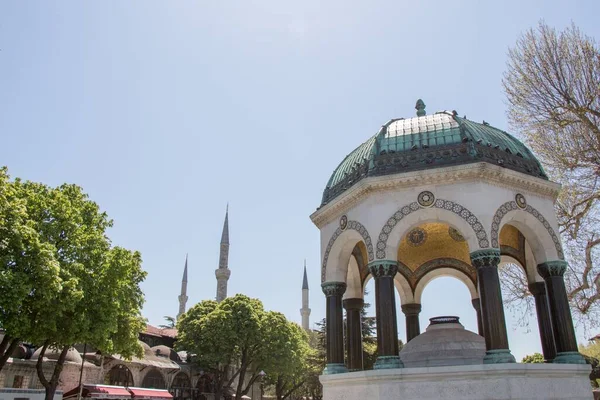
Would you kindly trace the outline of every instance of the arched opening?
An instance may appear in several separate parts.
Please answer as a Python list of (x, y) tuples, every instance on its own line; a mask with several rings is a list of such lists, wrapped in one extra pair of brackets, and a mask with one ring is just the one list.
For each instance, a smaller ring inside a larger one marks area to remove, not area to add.
[(452, 315), (460, 317), (460, 322), (467, 330), (478, 333), (478, 329), (477, 314), (475, 309), (472, 305), (472, 296), (470, 291), (464, 282), (453, 276), (446, 276), (443, 275), (435, 277), (429, 281), (422, 291), (421, 298), (422, 309), (419, 318), (423, 333), (429, 324), (429, 319), (437, 316)]
[(128, 367), (123, 364), (118, 364), (111, 368), (105, 376), (104, 383), (108, 385), (128, 387), (131, 386), (135, 386), (134, 383), (132, 374)]
[(153, 368), (146, 374), (144, 378), (142, 383), (142, 387), (147, 388), (161, 389), (165, 389), (166, 387), (165, 381), (162, 375), (158, 369)]
[[(362, 322), (364, 326), (363, 331), (363, 369), (368, 370), (373, 369), (373, 367), (377, 357), (377, 343), (376, 316), (375, 283), (373, 279), (367, 279), (371, 276), (369, 274), (364, 286), (364, 299), (365, 309)], [(367, 336), (365, 331), (369, 330), (370, 330), (372, 336)]]
[(513, 343), (511, 350), (518, 362), (527, 355), (542, 351), (542, 338), (539, 331), (539, 324), (535, 301), (531, 291), (531, 285), (540, 285), (544, 287), (543, 281), (537, 271), (537, 263), (529, 242), (522, 231), (515, 226), (507, 223), (503, 225), (499, 233), (499, 244), (501, 252), (501, 262), (499, 266), (499, 275), (506, 318), (508, 340)]
[(175, 377), (171, 385), (170, 393), (173, 395), (174, 399), (187, 399), (191, 398), (191, 383), (190, 379), (187, 374), (183, 372), (179, 372)]
[(215, 393), (215, 386), (214, 381), (211, 375), (206, 373), (201, 375), (197, 383), (196, 388), (198, 393), (201, 400), (207, 400), (211, 394)]

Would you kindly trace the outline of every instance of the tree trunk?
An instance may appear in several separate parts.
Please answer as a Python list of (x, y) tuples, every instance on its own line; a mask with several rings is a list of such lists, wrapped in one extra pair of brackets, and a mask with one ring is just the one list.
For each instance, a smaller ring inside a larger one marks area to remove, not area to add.
[(242, 364), (240, 367), (239, 373), (238, 382), (236, 390), (236, 400), (242, 400), (244, 385), (244, 381), (246, 373), (247, 366), (246, 365), (245, 366), (243, 361), (242, 360)]
[(10, 357), (17, 346), (19, 341), (19, 338), (13, 338), (7, 335), (5, 335), (0, 346), (0, 370), (1, 372), (7, 361)]
[(285, 393), (282, 397), (281, 400), (284, 400), (292, 395), (297, 389), (303, 385), (305, 381), (304, 380), (300, 380), (302, 381), (298, 382), (290, 388), (290, 390)]
[(47, 340), (44, 344), (37, 361), (36, 366), (37, 373), (41, 383), (45, 388), (45, 400), (53, 400), (59, 381), (60, 377), (68, 351), (71, 346), (64, 346), (54, 367), (54, 370), (51, 379), (48, 381), (44, 374), (43, 367), (43, 359), (45, 352), (49, 346), (49, 342)]
[(282, 376), (280, 375), (278, 375), (277, 381), (275, 386), (276, 392), (276, 396), (277, 400), (283, 400), (283, 383)]

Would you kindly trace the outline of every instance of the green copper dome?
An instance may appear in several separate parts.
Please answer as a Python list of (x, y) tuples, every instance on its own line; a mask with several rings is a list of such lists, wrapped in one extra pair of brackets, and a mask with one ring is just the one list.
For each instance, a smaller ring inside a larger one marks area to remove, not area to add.
[(365, 177), (386, 175), (447, 166), (486, 162), (543, 179), (548, 179), (540, 163), (526, 146), (511, 135), (484, 122), (478, 123), (457, 116), (455, 112), (444, 111), (429, 115), (425, 115), (425, 104), (419, 99), (416, 107), (418, 117), (392, 120), (382, 126), (378, 133), (359, 146), (347, 156), (333, 172), (324, 191), (321, 206), (326, 204)]

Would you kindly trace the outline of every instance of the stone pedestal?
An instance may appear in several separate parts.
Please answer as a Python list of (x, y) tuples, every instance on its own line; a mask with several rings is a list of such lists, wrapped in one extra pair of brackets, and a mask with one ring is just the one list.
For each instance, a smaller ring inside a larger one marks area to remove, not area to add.
[(388, 400), (392, 399), (413, 400), (542, 400), (592, 400), (593, 396), (589, 382), (590, 365), (550, 364), (525, 364), (507, 363), (505, 364), (492, 364), (376, 370), (353, 372), (345, 374), (321, 376), (324, 400)]

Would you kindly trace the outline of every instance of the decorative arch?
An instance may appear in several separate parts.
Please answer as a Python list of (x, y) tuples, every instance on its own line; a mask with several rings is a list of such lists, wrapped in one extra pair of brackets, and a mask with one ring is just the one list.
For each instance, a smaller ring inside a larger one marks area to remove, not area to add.
[(338, 227), (331, 237), (325, 250), (322, 264), (321, 277), (321, 281), (325, 283), (326, 277), (326, 270), (327, 264), (329, 257), (330, 252), (337, 238), (344, 232), (348, 230), (353, 230), (359, 233), (362, 238), (367, 249), (367, 256), (369, 262), (373, 261), (374, 257), (373, 243), (369, 234), (367, 230), (361, 223), (357, 221), (352, 220), (348, 221), (345, 229)]
[[(441, 199), (438, 199), (430, 206), (435, 208), (442, 209), (453, 212), (468, 223), (473, 230), (478, 241), (479, 248), (485, 248), (489, 247), (489, 243), (486, 231), (483, 226), (475, 215), (465, 207), (453, 201)], [(416, 201), (402, 207), (391, 216), (383, 227), (379, 235), (376, 247), (377, 250), (376, 255), (378, 259), (384, 259), (386, 256), (387, 241), (390, 233), (399, 222), (408, 215), (427, 208), (422, 206)]]
[(162, 389), (166, 389), (166, 383), (164, 378), (160, 371), (155, 368), (151, 368), (148, 372), (144, 377), (142, 383), (142, 387), (147, 388)]
[(129, 387), (130, 386), (135, 386), (133, 376), (131, 372), (128, 367), (124, 364), (117, 364), (110, 369), (105, 376), (104, 383), (108, 385)]
[(439, 277), (448, 276), (456, 278), (466, 285), (471, 295), (472, 299), (478, 298), (477, 283), (472, 273), (472, 267), (458, 260), (446, 259), (437, 259), (425, 264), (416, 271), (417, 279), (414, 291), (414, 299), (416, 303), (421, 303), (421, 297), (424, 290), (428, 283)]
[(174, 399), (179, 400), (191, 398), (191, 382), (190, 378), (186, 372), (180, 371), (175, 376), (171, 385), (170, 391), (173, 395)]
[(211, 375), (204, 373), (206, 374), (201, 375), (197, 383), (196, 387), (200, 393), (215, 393), (215, 383), (213, 378)]
[(350, 258), (347, 275), (346, 282), (347, 286), (343, 297), (344, 299), (351, 298), (364, 298), (364, 293), (362, 285), (361, 272), (360, 270), (359, 259), (353, 252), (352, 256)]
[[(398, 294), (400, 298), (400, 304), (409, 304), (414, 302), (414, 288), (412, 276), (412, 271), (405, 265), (401, 262), (398, 262), (398, 271), (394, 277), (394, 285)], [(363, 293), (366, 286), (369, 281), (372, 277), (372, 274), (369, 273), (365, 278), (362, 284), (362, 289)]]
[(560, 241), (554, 230), (546, 218), (535, 208), (528, 204), (524, 208), (520, 208), (514, 200), (504, 203), (499, 207), (494, 215), (491, 228), (491, 233), (490, 235), (492, 247), (499, 248), (499, 234), (501, 227), (501, 222), (508, 212), (513, 211), (523, 211), (528, 213), (535, 217), (545, 228), (553, 242), (559, 259), (564, 261), (564, 255)]

